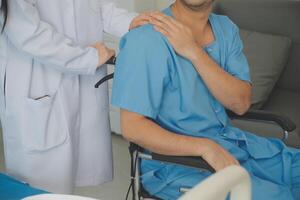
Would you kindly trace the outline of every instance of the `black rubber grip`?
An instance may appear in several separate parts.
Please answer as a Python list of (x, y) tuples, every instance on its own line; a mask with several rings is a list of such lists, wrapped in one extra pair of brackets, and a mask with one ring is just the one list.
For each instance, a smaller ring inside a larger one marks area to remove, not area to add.
[(284, 130), (290, 132), (294, 131), (296, 128), (296, 126), (293, 121), (289, 120), (291, 119), (283, 115), (268, 111), (260, 110), (250, 110), (246, 113), (243, 115), (238, 115), (232, 112), (227, 110), (227, 113), (230, 118), (235, 119), (242, 119), (253, 120), (266, 121), (273, 122), (277, 124)]
[(114, 65), (116, 64), (116, 59), (118, 59), (114, 56), (110, 58), (105, 64)]
[(163, 162), (172, 163), (190, 167), (207, 170), (213, 173), (216, 171), (201, 157), (183, 156), (167, 156), (154, 153), (152, 153), (152, 159), (155, 160)]
[(95, 88), (99, 88), (100, 85), (107, 81), (111, 79), (113, 79), (114, 75), (114, 73), (113, 73), (111, 74), (110, 74), (106, 76), (99, 81), (95, 84)]

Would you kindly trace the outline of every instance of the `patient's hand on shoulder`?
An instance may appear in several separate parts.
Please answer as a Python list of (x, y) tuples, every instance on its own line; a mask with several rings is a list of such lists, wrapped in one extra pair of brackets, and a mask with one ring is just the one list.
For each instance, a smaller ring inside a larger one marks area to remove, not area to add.
[(171, 17), (159, 12), (152, 12), (152, 17), (150, 22), (158, 32), (162, 33), (168, 40), (173, 47), (176, 52), (182, 56), (190, 60), (193, 60), (195, 56), (195, 52), (199, 49), (198, 45), (194, 37), (192, 30), (187, 26)]
[(201, 150), (201, 154), (202, 158), (208, 162), (216, 171), (219, 171), (229, 166), (234, 165), (240, 165), (238, 161), (226, 150), (221, 146), (215, 142), (211, 140), (207, 139), (203, 139), (202, 141)]

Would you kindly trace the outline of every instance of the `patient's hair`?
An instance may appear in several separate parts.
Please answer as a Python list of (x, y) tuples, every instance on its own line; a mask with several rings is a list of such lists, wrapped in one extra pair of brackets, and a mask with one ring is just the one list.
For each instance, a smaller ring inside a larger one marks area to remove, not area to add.
[(1, 33), (3, 32), (7, 21), (8, 9), (7, 0), (2, 0), (1, 3), (1, 5), (0, 12), (4, 20), (3, 19), (3, 23), (1, 29)]

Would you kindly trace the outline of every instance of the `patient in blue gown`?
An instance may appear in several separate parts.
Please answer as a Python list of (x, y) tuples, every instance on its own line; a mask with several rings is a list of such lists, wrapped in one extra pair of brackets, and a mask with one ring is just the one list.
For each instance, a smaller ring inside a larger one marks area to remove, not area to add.
[[(278, 139), (260, 137), (234, 127), (230, 124), (225, 108), (239, 114), (245, 113), (250, 106), (251, 88), (251, 83), (248, 64), (244, 54), (238, 27), (226, 16), (211, 14), (211, 6), (212, 0), (177, 0), (174, 4), (162, 12), (166, 15), (160, 14), (153, 16), (153, 25), (147, 25), (131, 31), (121, 41), (113, 88), (112, 103), (116, 106), (121, 108), (121, 122), (124, 137), (154, 152), (170, 155), (187, 156), (201, 156), (218, 171), (230, 165), (238, 164), (243, 166), (249, 173), (252, 181), (253, 199), (258, 200), (272, 199), (277, 200), (295, 200), (300, 199), (300, 151), (288, 147)], [(162, 199), (173, 200), (178, 198), (182, 195), (179, 188), (184, 187), (192, 187), (210, 175), (208, 172), (160, 162), (143, 160), (141, 164), (141, 180), (144, 187), (149, 193)]]

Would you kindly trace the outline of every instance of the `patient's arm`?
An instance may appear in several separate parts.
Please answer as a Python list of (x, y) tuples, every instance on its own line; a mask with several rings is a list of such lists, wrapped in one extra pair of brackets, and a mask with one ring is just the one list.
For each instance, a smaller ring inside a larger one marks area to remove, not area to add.
[[(176, 51), (177, 53), (190, 60), (212, 94), (223, 106), (239, 115), (242, 115), (247, 112), (251, 104), (251, 93), (252, 87), (247, 81), (241, 80), (225, 70), (221, 67), (203, 50), (197, 42), (191, 27), (185, 25), (180, 22), (173, 19), (173, 18), (160, 13), (158, 13), (152, 16), (157, 19), (151, 21), (155, 25), (155, 29), (165, 35)], [(242, 47), (238, 31), (236, 30), (233, 44), (230, 46), (234, 46), (233, 50), (230, 50), (229, 57), (227, 54), (227, 60), (234, 60), (234, 64), (238, 62), (234, 59), (240, 59), (244, 56), (242, 52)], [(231, 66), (229, 67), (234, 68), (232, 73), (235, 74), (238, 70), (237, 68), (247, 68), (248, 66)], [(203, 23), (208, 23), (208, 15), (207, 18)], [(199, 32), (195, 35), (201, 35)], [(239, 65), (243, 65), (243, 63), (239, 63)]]
[(211, 58), (209, 56), (204, 50), (198, 48), (195, 50), (197, 57), (192, 61), (196, 69), (215, 98), (227, 108), (239, 115), (243, 115), (247, 112), (251, 105), (252, 86), (248, 82), (240, 80), (227, 72), (222, 68)]
[(180, 135), (173, 133), (162, 128), (152, 121), (141, 115), (125, 110), (121, 110), (121, 124), (123, 136), (128, 140), (141, 146), (151, 151), (159, 154), (175, 156), (200, 156), (204, 158), (216, 171), (218, 171), (230, 165), (238, 164), (238, 161), (228, 152), (216, 143), (208, 139), (204, 138), (197, 138), (188, 136)]

